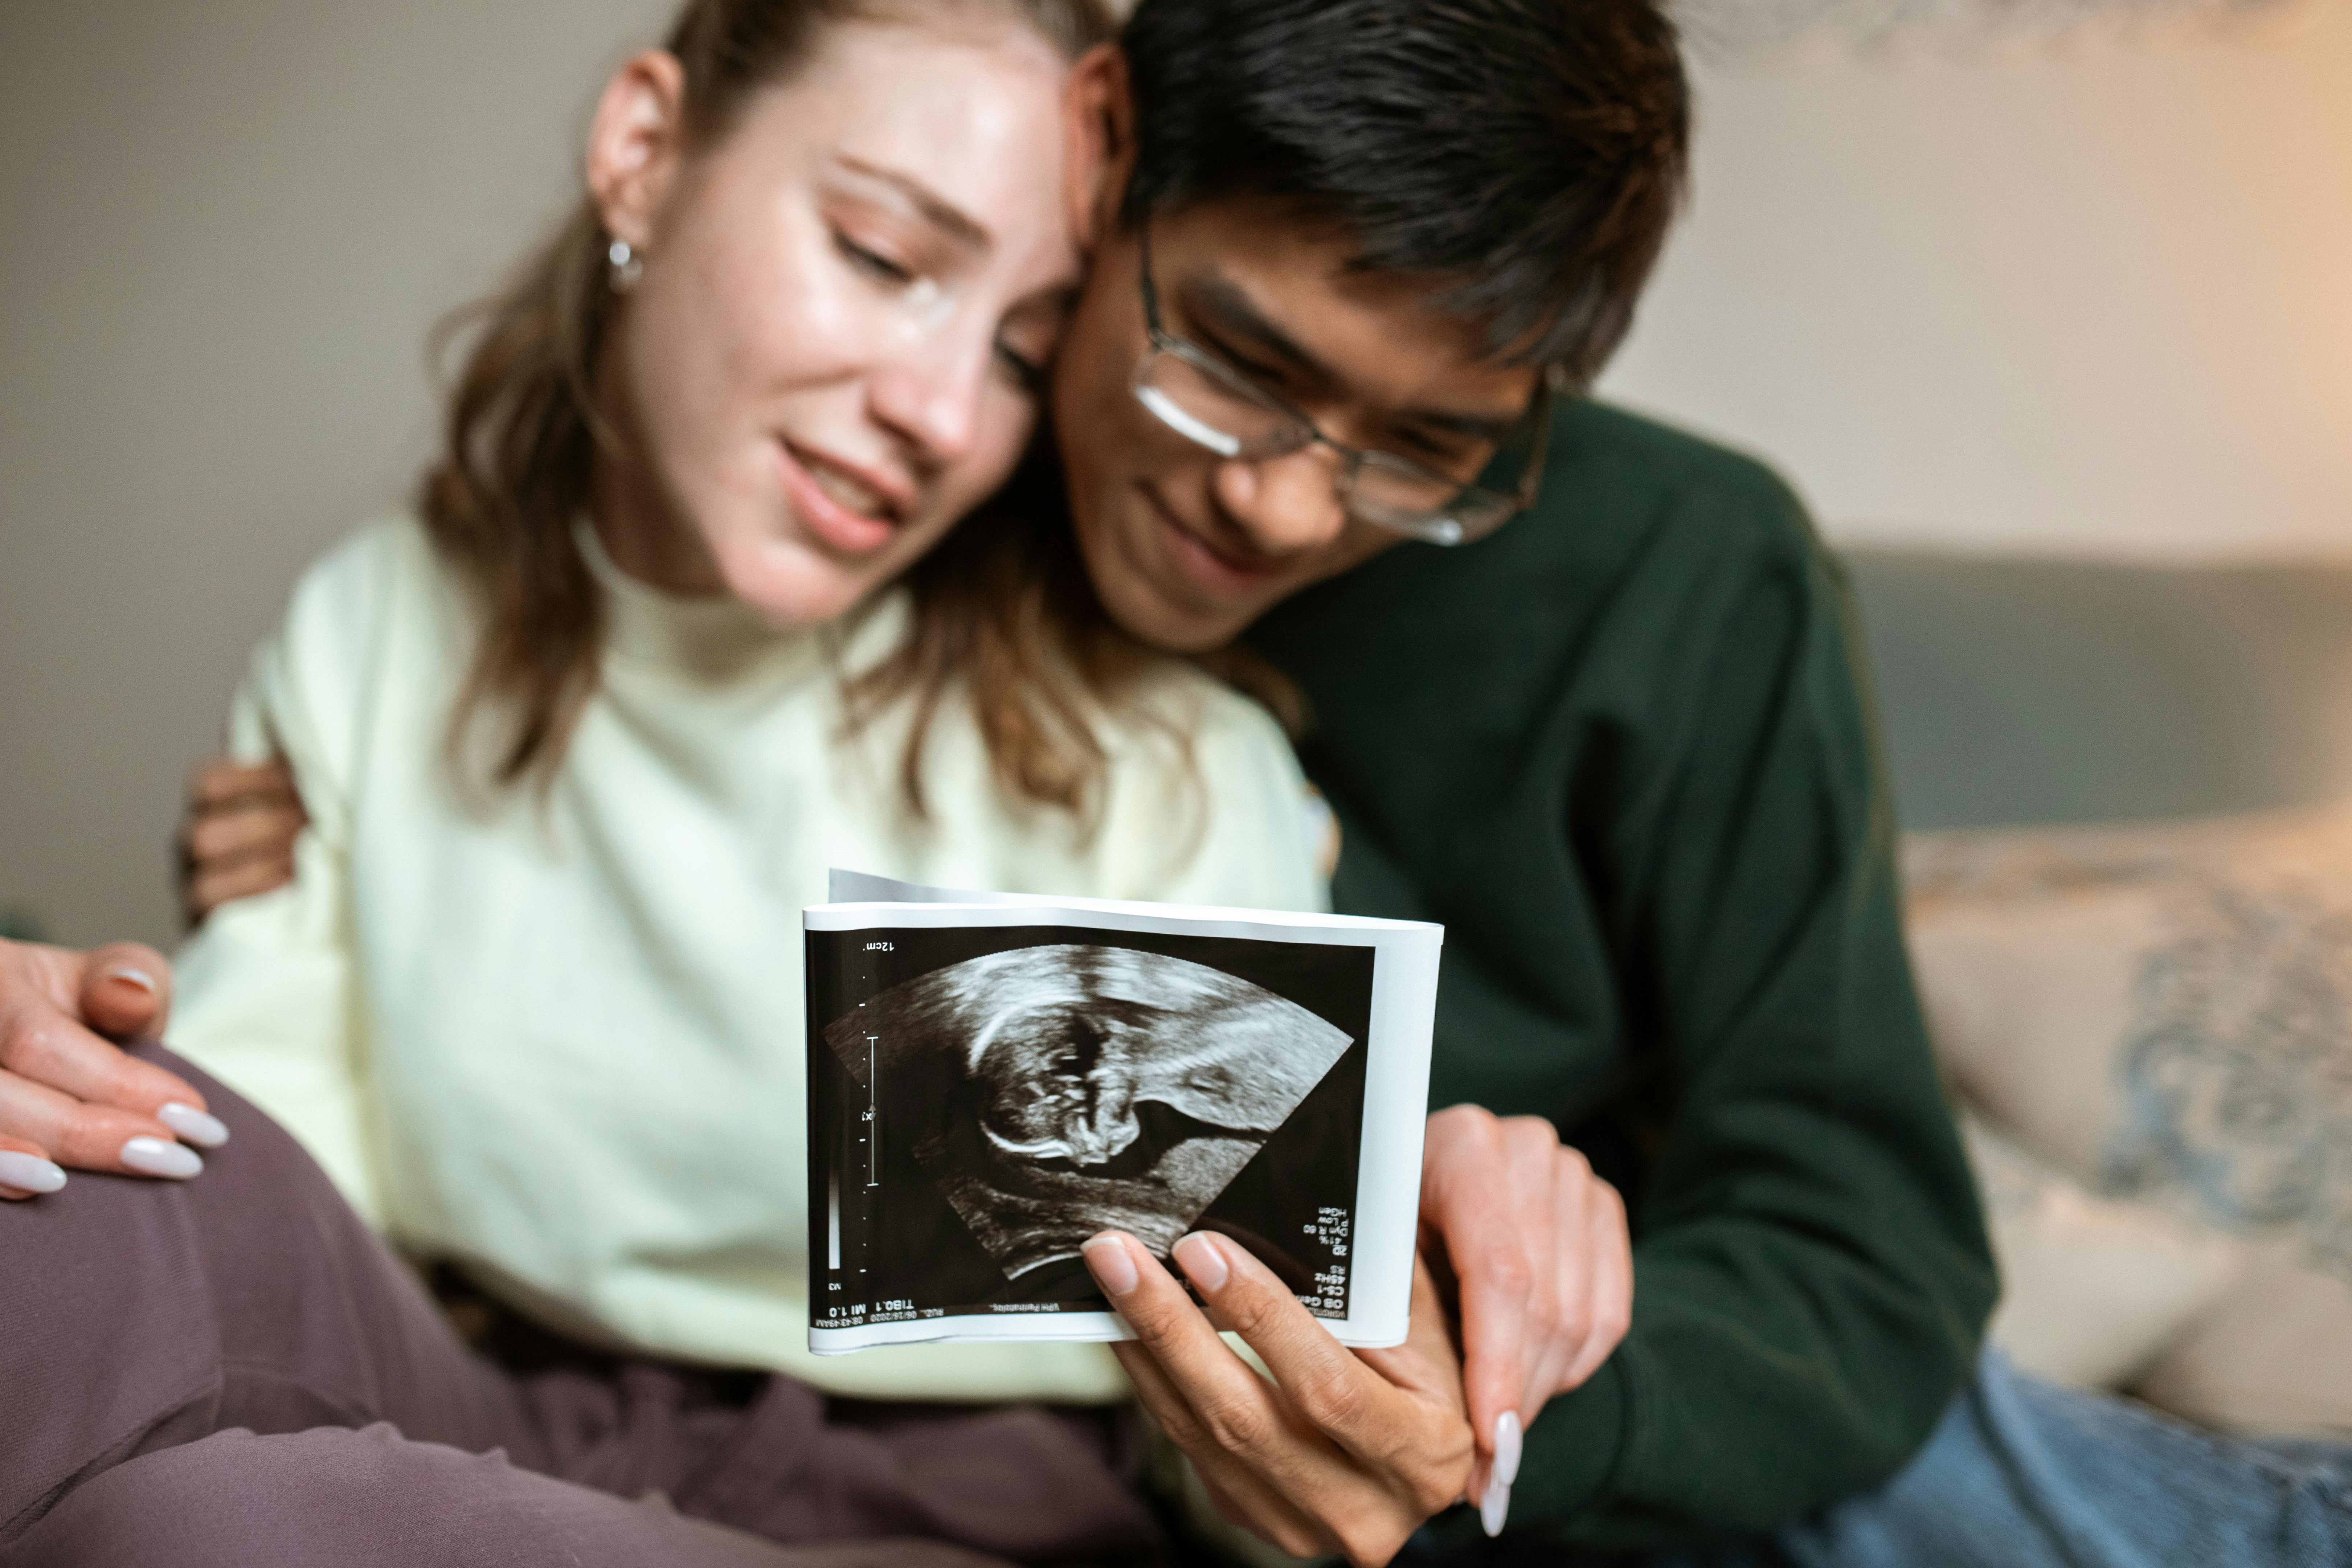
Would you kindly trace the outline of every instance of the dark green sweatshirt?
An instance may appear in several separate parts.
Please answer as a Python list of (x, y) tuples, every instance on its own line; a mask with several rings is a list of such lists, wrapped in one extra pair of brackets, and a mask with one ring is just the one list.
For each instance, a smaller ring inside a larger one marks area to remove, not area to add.
[(1511, 1521), (1595, 1545), (1633, 1545), (1765, 1527), (1889, 1474), (1918, 1447), (1970, 1369), (1996, 1289), (1978, 1204), (1933, 1068), (1902, 944), (1891, 820), (1842, 578), (1790, 489), (1759, 464), (1624, 413), (1587, 402), (1560, 411), (1541, 501), (1487, 541), (1451, 551), (1407, 543), (1283, 606), (1252, 635), (1256, 647), (1299, 682), (1314, 711), (1302, 752), (1345, 835), (1334, 894), (1341, 910), (1437, 921), (1446, 925), (1431, 1101), (1547, 1116), (1629, 1191), (1637, 1270), (1633, 1325), (1624, 1343), (1587, 1384), (1553, 1401), (1530, 1431)]

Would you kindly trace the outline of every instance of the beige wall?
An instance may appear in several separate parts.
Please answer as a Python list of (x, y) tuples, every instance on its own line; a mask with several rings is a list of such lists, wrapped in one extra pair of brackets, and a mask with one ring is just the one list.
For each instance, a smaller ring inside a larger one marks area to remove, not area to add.
[(0, 904), (29, 903), (62, 938), (172, 933), (166, 847), (184, 766), (213, 746), (234, 679), (304, 560), (354, 521), (400, 496), (426, 445), (432, 407), (421, 350), (435, 317), (485, 287), (569, 190), (574, 139), (605, 67), (662, 21), (661, 0), (109, 0), (89, 5), (0, 4)]
[[(28, 902), (66, 939), (170, 933), (166, 845), (183, 767), (213, 743), (228, 689), (302, 561), (353, 521), (398, 497), (425, 447), (431, 410), (420, 345), (434, 316), (479, 289), (561, 202), (585, 102), (607, 63), (659, 23), (662, 0), (410, 0), (390, 6), (297, 0), (112, 0), (88, 5), (0, 5), (0, 903)], [(2352, 5), (2327, 0), (2299, 32), (2228, 43), (2088, 44), (1958, 62), (1939, 56), (1712, 67), (1705, 73), (1698, 202), (1612, 388), (1775, 455), (1813, 497), (1834, 534), (2105, 552), (2336, 550), (2352, 524)]]
[(1899, 42), (1885, 52), (1712, 66), (1702, 72), (1696, 200), (1608, 388), (1769, 454), (1800, 481), (1835, 537), (2069, 554), (2352, 554), (2352, 3), (2284, 0), (2272, 21), (2225, 28), (2179, 23), (2042, 43)]

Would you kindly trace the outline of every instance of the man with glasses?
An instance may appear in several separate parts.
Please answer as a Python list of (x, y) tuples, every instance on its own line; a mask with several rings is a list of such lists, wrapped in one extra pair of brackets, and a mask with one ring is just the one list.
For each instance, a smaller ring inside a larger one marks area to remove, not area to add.
[[(1339, 908), (1446, 924), (1424, 1189), (1424, 1252), (1449, 1270), (1476, 1451), (1468, 1510), (1416, 1538), (1412, 1552), (1442, 1554), (1504, 1524), (1522, 1542), (1629, 1549), (1767, 1528), (1895, 1471), (1969, 1378), (1995, 1287), (1974, 1192), (1936, 1081), (1901, 943), (1888, 807), (1860, 696), (1843, 584), (1790, 492), (1759, 464), (1578, 398), (1622, 336), (1662, 239), (1682, 177), (1686, 98), (1669, 26), (1646, 0), (1412, 4), (1405, 0), (1144, 0), (1116, 61), (1081, 68), (1080, 89), (1108, 178), (1094, 216), (1094, 264), (1056, 363), (1052, 403), (1076, 535), (1093, 584), (1117, 620), (1156, 646), (1207, 653), (1239, 639), (1296, 683), (1312, 714), (1300, 750), (1343, 826)], [(1143, 1337), (1121, 1360), (1226, 1514), (1286, 1548), (1381, 1561), (1423, 1513), (1445, 1434), (1406, 1362), (1365, 1377), (1277, 1290), (1258, 1290), (1217, 1256), (1177, 1256), (1195, 1292), (1265, 1355), (1279, 1391), (1241, 1368), (1165, 1273), (1093, 1247), (1096, 1277)]]

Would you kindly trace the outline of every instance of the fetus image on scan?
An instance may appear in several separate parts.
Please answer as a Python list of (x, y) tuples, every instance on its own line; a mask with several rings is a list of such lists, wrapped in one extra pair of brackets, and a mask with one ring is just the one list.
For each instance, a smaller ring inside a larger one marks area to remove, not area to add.
[(1009, 1279), (1077, 1253), (1084, 1240), (1105, 1227), (1126, 1228), (1163, 1258), (1350, 1047), (1349, 1034), (1282, 995), (1200, 963), (1115, 946), (1065, 944), (1017, 948), (963, 961), (897, 984), (858, 1006), (823, 1031), (828, 1047), (870, 1098), (881, 1142), (908, 1152)]

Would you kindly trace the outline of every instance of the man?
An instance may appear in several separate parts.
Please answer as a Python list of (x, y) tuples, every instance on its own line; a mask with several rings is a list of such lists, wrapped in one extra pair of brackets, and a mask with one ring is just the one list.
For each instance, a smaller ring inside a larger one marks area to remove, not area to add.
[[(1899, 941), (1888, 816), (1858, 695), (1841, 587), (1791, 496), (1755, 464), (1573, 398), (1620, 340), (1663, 237), (1682, 173), (1686, 101), (1670, 27), (1646, 0), (1146, 0), (1120, 52), (1085, 64), (1076, 100), (1104, 194), (1091, 211), (1097, 258), (1057, 366), (1053, 404), (1080, 548), (1112, 616), (1158, 646), (1207, 652), (1240, 637), (1297, 685), (1315, 714), (1303, 752), (1344, 826), (1339, 907), (1447, 924), (1433, 1105), (1423, 1203), (1430, 1253), (1454, 1286), (1484, 1522), (1531, 1541), (1626, 1548), (1762, 1529), (1891, 1474), (1918, 1447), (1971, 1367), (1993, 1284), (1973, 1194), (1934, 1079)], [(1127, 1364), (1228, 1516), (1283, 1546), (1380, 1562), (1449, 1499), (1426, 1485), (1459, 1458), (1412, 1364), (1340, 1352), (1301, 1310), (1213, 1247), (1178, 1261), (1284, 1379), (1278, 1394), (1241, 1367), (1156, 1264), (1101, 1237), (1088, 1260), (1143, 1337)], [(132, 1029), (139, 1005), (103, 951), (49, 977), (47, 1005)], [(1475, 1535), (1466, 1510), (1420, 1538), (1429, 1552)], [(152, 1110), (161, 1085), (129, 1082), (115, 1103)]]
[[(1934, 1078), (1900, 943), (1887, 808), (1859, 698), (1842, 587), (1788, 490), (1757, 465), (1589, 404), (1546, 410), (1546, 379), (1583, 386), (1630, 320), (1680, 174), (1684, 88), (1663, 23), (1643, 5), (1450, 6), (1147, 4), (1129, 29), (1127, 77), (1097, 85), (1117, 205), (1100, 215), (1091, 276), (1057, 365), (1055, 401), (1077, 531), (1096, 587), (1119, 621), (1164, 647), (1214, 649), (1240, 634), (1300, 685), (1315, 716), (1302, 752), (1344, 826), (1338, 906), (1447, 925), (1432, 1104), (1548, 1117), (1632, 1194), (1638, 1281), (1630, 1333), (1596, 1373), (1505, 1390), (1481, 1359), (1484, 1300), (1465, 1291), (1473, 1424), (1493, 1455), (1492, 1422), (1534, 1412), (1508, 1511), (1516, 1527), (1612, 1545), (1764, 1527), (1893, 1471), (1919, 1442), (1967, 1373), (1993, 1287), (1974, 1198)], [(1491, 1223), (1527, 1223), (1492, 1124), (1435, 1124), (1425, 1207), (1456, 1256)], [(1529, 512), (1457, 549), (1406, 542), (1496, 523), (1495, 505), (1412, 483), (1415, 468), (1475, 477), (1507, 496), (1537, 460), (1547, 477)], [(1240, 1488), (1307, 1465), (1215, 1458), (1202, 1468)], [(1566, 1241), (1572, 1273), (1607, 1252)], [(1202, 1398), (1225, 1399), (1204, 1363)]]

